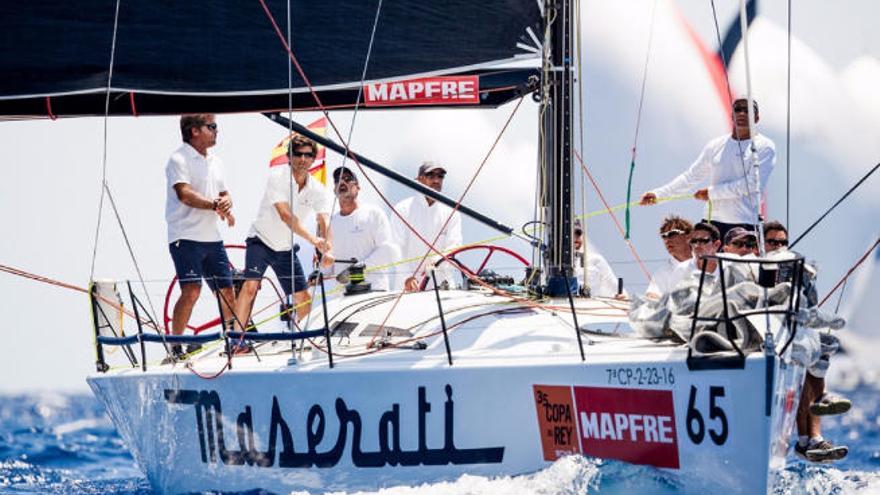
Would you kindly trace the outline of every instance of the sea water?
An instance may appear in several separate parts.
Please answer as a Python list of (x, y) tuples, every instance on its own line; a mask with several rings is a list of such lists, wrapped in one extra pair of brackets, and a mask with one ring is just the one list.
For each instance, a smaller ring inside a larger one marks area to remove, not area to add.
[[(33, 395), (0, 397), (0, 493), (18, 493), (153, 494), (144, 475), (140, 472), (99, 402), (92, 395), (42, 393)], [(653, 468), (575, 456), (561, 459), (540, 472), (514, 477), (491, 478), (465, 475), (454, 481), (424, 485), (388, 488), (377, 492), (385, 495), (426, 494), (446, 495), (495, 493), (536, 494), (635, 493), (674, 494), (686, 491), (675, 477)], [(861, 385), (845, 394), (854, 402), (853, 410), (844, 415), (823, 420), (825, 437), (850, 447), (849, 456), (843, 461), (830, 465), (805, 464), (792, 454), (775, 493), (813, 494), (880, 493), (880, 396), (876, 386)], [(257, 490), (247, 493), (267, 493)]]

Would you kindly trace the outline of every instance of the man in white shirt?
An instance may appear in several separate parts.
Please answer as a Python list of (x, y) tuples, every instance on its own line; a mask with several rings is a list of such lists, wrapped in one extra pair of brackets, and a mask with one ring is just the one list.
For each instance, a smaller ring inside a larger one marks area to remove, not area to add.
[[(399, 202), (394, 209), (427, 241), (433, 243), (434, 248), (444, 254), (462, 244), (461, 218), (458, 212), (426, 196), (417, 195)], [(398, 219), (393, 224), (396, 242), (400, 246), (402, 258), (406, 260), (415, 258), (415, 260), (402, 264), (398, 267), (402, 288), (407, 291), (416, 291), (420, 289), (420, 282), (426, 275), (426, 267), (438, 261), (441, 258)], [(447, 172), (442, 166), (427, 160), (419, 168), (416, 180), (424, 185), (440, 192)], [(457, 269), (450, 263), (442, 263), (436, 272), (438, 284), (445, 284), (450, 288), (458, 285)]]
[[(297, 317), (301, 320), (308, 314), (311, 302), (304, 272), (296, 252), (300, 248), (292, 243), (292, 232), (308, 241), (318, 252), (323, 253), (322, 264), (329, 266), (333, 261), (328, 229), (331, 197), (325, 187), (308, 173), (317, 153), (317, 145), (309, 139), (297, 134), (290, 139), (288, 146), (289, 166), (277, 165), (271, 168), (264, 196), (260, 205), (257, 216), (250, 229), (246, 243), (245, 281), (242, 286), (236, 306), (236, 325), (249, 321), (253, 302), (267, 267), (271, 266), (286, 296), (293, 294)], [(300, 220), (313, 211), (316, 215), (318, 235), (311, 234)]]
[(618, 294), (618, 279), (607, 261), (604, 257), (592, 243), (586, 242), (586, 281), (584, 277), (584, 240), (583, 231), (580, 221), (575, 221), (574, 228), (573, 246), (574, 250), (574, 274), (582, 288), (589, 288), (589, 297), (605, 297), (624, 298), (625, 294)]
[(663, 219), (660, 229), (660, 236), (667, 251), (671, 257), (652, 276), (651, 281), (646, 291), (646, 297), (653, 299), (659, 299), (663, 294), (671, 291), (673, 287), (675, 267), (682, 262), (691, 259), (691, 248), (688, 241), (693, 230), (693, 226), (691, 222), (677, 215), (670, 215)]
[(390, 290), (389, 276), (390, 265), (400, 257), (400, 250), (393, 241), (390, 224), (387, 215), (376, 206), (358, 201), (358, 195), (360, 190), (357, 176), (350, 168), (340, 167), (333, 171), (334, 184), (339, 207), (339, 212), (333, 214), (330, 221), (334, 240), (333, 255), (336, 260), (355, 260), (366, 265), (366, 281), (370, 283), (373, 290)]
[[(168, 231), (169, 248), (182, 293), (173, 309), (172, 332), (175, 336), (183, 334), (200, 293), (202, 277), (206, 280), (212, 291), (220, 290), (222, 317), (229, 319), (235, 299), (229, 262), (217, 224), (218, 219), (225, 220), (230, 227), (236, 223), (232, 211), (232, 201), (224, 181), (221, 159), (209, 151), (217, 142), (218, 128), (213, 114), (182, 115), (180, 122), (183, 145), (172, 154), (166, 166), (167, 192), (165, 213)], [(180, 358), (183, 354), (179, 345), (174, 345), (171, 350)]]
[(706, 258), (706, 256), (716, 255), (721, 247), (721, 243), (718, 229), (710, 223), (702, 222), (695, 224), (689, 240), (692, 252), (691, 258), (676, 265), (672, 272), (669, 282), (671, 288), (675, 288), (678, 283), (692, 276), (698, 281), (704, 264), (706, 266), (707, 282), (714, 280), (714, 275), (718, 267), (718, 260)]
[[(775, 144), (768, 138), (758, 133), (752, 140), (749, 127), (747, 99), (740, 98), (733, 102), (734, 122), (732, 134), (718, 137), (709, 141), (693, 164), (683, 173), (665, 185), (642, 194), (640, 205), (653, 205), (658, 199), (684, 193), (693, 193), (694, 199), (711, 202), (712, 219), (709, 219), (709, 205), (705, 218), (718, 228), (722, 239), (728, 230), (737, 226), (753, 230), (758, 221), (757, 214), (759, 209), (758, 184), (755, 179), (753, 165), (759, 168), (760, 191), (766, 191), (768, 180), (775, 163)], [(754, 102), (755, 124), (759, 121), (758, 104)], [(696, 189), (699, 185), (708, 180), (708, 187)]]

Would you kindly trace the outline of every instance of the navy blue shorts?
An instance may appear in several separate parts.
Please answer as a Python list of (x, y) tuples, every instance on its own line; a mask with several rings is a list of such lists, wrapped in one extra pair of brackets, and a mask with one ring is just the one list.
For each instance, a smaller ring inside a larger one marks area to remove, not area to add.
[[(282, 287), (285, 295), (291, 294), (291, 251), (274, 251), (257, 237), (248, 237), (246, 241), (246, 248), (244, 276), (246, 280), (261, 280), (267, 268), (271, 266)], [(294, 266), (293, 287), (296, 293), (307, 289), (307, 284), (303, 269), (297, 255), (294, 254)]]
[(175, 268), (179, 284), (198, 283), (204, 278), (212, 291), (218, 288), (232, 287), (232, 275), (231, 266), (222, 241), (212, 242), (203, 242), (188, 240), (179, 240), (169, 244), (169, 249)]

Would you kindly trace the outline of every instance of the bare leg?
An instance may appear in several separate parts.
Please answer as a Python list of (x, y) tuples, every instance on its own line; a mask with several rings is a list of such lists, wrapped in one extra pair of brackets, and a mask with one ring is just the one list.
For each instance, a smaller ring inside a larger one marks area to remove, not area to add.
[(311, 299), (307, 289), (294, 293), (294, 304), (296, 308), (297, 321), (303, 321), (307, 316), (311, 309)]
[(243, 284), (235, 303), (235, 313), (236, 317), (235, 328), (242, 330), (241, 326), (246, 326), (250, 318), (253, 304), (257, 292), (259, 288), (259, 280), (246, 280)]
[[(821, 394), (821, 390), (824, 389), (824, 380), (813, 376), (807, 373), (804, 382), (796, 417), (797, 428), (799, 436), (807, 436), (811, 438), (821, 435), (821, 430), (819, 422), (819, 418), (810, 414), (809, 409), (810, 404)], [(822, 389), (818, 388), (817, 381), (822, 384)]]
[(199, 296), (201, 287), (201, 283), (187, 283), (181, 285), (181, 296), (175, 304), (173, 311), (172, 322), (172, 334), (177, 335), (182, 335), (187, 327), (193, 308)]
[(220, 293), (219, 298), (221, 314), (224, 321), (228, 322), (233, 317), (236, 301), (236, 299), (233, 287), (219, 288)]

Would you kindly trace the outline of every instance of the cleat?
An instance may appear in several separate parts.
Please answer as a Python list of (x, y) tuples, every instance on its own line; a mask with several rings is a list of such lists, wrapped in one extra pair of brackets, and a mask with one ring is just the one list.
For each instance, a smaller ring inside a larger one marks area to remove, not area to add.
[(822, 416), (842, 414), (850, 410), (852, 405), (851, 401), (843, 397), (826, 392), (812, 403), (809, 408), (810, 414), (817, 416)]
[(848, 453), (848, 447), (844, 446), (836, 446), (826, 440), (809, 443), (803, 446), (797, 442), (794, 450), (798, 457), (813, 463), (828, 463), (845, 458)]

